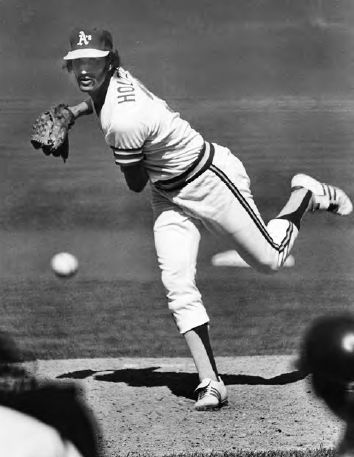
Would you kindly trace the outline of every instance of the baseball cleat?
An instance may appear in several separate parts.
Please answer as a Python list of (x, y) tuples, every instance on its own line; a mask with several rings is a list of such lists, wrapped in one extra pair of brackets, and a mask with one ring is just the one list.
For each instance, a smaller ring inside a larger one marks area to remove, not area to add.
[(195, 404), (195, 409), (199, 411), (212, 410), (216, 410), (228, 404), (227, 390), (221, 378), (219, 378), (219, 381), (214, 381), (206, 377), (197, 387), (194, 391), (199, 395)]
[(319, 210), (328, 211), (343, 216), (349, 215), (353, 211), (353, 206), (351, 201), (344, 191), (337, 187), (324, 183), (322, 183), (311, 177), (305, 174), (297, 174), (292, 178), (291, 185), (292, 189), (301, 187), (310, 190), (313, 195), (310, 211), (315, 211)]

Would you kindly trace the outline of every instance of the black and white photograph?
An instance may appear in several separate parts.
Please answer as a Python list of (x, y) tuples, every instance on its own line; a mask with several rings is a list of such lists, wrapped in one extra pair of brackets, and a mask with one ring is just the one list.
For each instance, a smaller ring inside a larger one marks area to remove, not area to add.
[(141, 0), (0, 0), (0, 300), (0, 457), (354, 457), (354, 0)]

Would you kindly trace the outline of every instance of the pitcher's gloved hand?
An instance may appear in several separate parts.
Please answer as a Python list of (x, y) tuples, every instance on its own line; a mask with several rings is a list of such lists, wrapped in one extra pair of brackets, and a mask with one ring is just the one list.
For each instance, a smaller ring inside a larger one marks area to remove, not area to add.
[(31, 139), (30, 138), (31, 143), (35, 149), (41, 148), (46, 155), (52, 155), (56, 157), (62, 157), (64, 163), (68, 157), (69, 151), (69, 141), (68, 132), (75, 121), (75, 117), (71, 110), (68, 107), (68, 105), (62, 103), (49, 109), (49, 110), (42, 113), (36, 120), (33, 125)]

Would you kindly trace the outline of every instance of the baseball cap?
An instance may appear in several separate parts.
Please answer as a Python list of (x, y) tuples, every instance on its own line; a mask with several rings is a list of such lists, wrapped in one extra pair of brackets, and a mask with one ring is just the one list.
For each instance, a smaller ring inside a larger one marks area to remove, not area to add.
[(70, 42), (71, 50), (64, 56), (63, 60), (70, 60), (82, 58), (95, 58), (107, 56), (113, 48), (112, 35), (107, 31), (102, 29), (94, 28), (90, 29), (86, 28), (77, 28), (72, 31), (70, 38)]

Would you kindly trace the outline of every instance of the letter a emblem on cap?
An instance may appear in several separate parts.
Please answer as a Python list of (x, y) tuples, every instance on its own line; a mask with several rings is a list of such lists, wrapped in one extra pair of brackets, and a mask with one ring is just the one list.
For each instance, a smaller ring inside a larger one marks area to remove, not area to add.
[(78, 46), (87, 45), (88, 45), (92, 38), (92, 36), (90, 35), (86, 35), (84, 31), (80, 31), (79, 34), (79, 42), (77, 44)]

